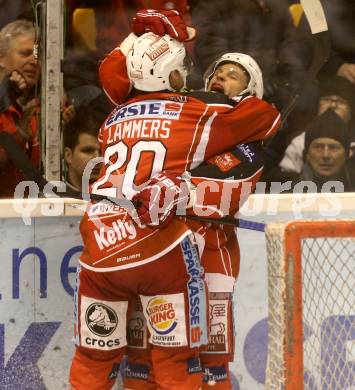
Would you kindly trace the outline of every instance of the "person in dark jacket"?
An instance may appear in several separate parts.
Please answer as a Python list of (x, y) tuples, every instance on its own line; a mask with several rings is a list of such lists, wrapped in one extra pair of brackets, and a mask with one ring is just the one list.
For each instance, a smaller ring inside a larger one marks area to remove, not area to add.
[[(36, 167), (40, 167), (40, 146), (38, 138), (38, 117), (39, 109), (38, 100), (35, 95), (35, 87), (38, 81), (40, 73), (40, 65), (34, 56), (33, 51), (35, 40), (35, 31), (32, 23), (26, 20), (16, 20), (3, 27), (0, 31), (0, 132), (10, 134), (31, 160)], [(4, 147), (0, 146), (0, 198), (13, 198), (16, 187), (24, 178), (23, 174), (15, 165)]]
[(347, 125), (333, 110), (329, 110), (317, 117), (306, 132), (305, 139), (305, 144), (304, 165), (299, 178), (300, 181), (310, 180), (316, 184), (317, 190), (319, 192), (326, 189), (324, 185), (330, 182), (337, 182), (339, 189), (344, 185), (344, 191), (351, 191), (353, 186), (351, 182), (347, 166), (350, 146), (350, 133)]
[[(345, 78), (353, 84), (355, 89), (355, 0), (322, 0), (322, 5), (324, 10), (328, 25), (331, 41), (331, 45), (332, 51), (329, 59), (322, 68), (319, 76), (321, 80), (337, 75)], [(304, 60), (305, 66), (309, 66), (313, 53), (313, 40), (310, 39), (311, 33), (308, 22), (303, 14), (298, 30), (298, 34), (302, 43), (300, 54), (300, 58)]]
[(197, 71), (204, 73), (208, 67), (215, 59), (228, 52), (240, 52), (252, 56), (260, 66), (263, 74), (265, 89), (264, 99), (276, 104), (279, 109), (283, 107), (288, 100), (292, 89), (298, 82), (303, 73), (303, 66), (295, 51), (297, 40), (296, 32), (286, 0), (201, 0), (192, 8), (192, 20), (198, 31), (195, 47), (195, 57), (198, 67)]

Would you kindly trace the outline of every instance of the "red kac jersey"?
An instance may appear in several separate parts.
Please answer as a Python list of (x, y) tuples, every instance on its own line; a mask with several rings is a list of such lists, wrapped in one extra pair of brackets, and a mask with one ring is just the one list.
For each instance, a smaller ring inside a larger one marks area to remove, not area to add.
[[(215, 93), (200, 93), (196, 94), (162, 93), (143, 94), (128, 100), (113, 111), (102, 126), (99, 134), (104, 160), (104, 164), (101, 176), (93, 185), (92, 192), (110, 196), (124, 196), (130, 199), (151, 176), (165, 170), (180, 173), (192, 170), (205, 161), (239, 144), (266, 139), (276, 131), (280, 122), (280, 116), (276, 109), (264, 101), (251, 96), (244, 99), (235, 106), (225, 103), (219, 103)], [(150, 228), (141, 228), (134, 224), (128, 213), (106, 213), (103, 221), (107, 229), (95, 227), (101, 214), (91, 212), (93, 208), (83, 219), (82, 230), (86, 250), (81, 259), (87, 266), (104, 270), (135, 266), (139, 263), (151, 261), (160, 256), (179, 242), (190, 232), (184, 222), (177, 219), (165, 229), (159, 230), (159, 241), (156, 235), (157, 230)], [(109, 54), (115, 57), (115, 70), (111, 69), (110, 61), (106, 60), (101, 67), (101, 78), (106, 75), (105, 86), (110, 85), (116, 83), (114, 101), (123, 102), (130, 87), (125, 71), (125, 57), (118, 49)], [(102, 70), (104, 63), (108, 73)], [(115, 74), (121, 80), (114, 80)], [(126, 228), (120, 230), (117, 225)]]

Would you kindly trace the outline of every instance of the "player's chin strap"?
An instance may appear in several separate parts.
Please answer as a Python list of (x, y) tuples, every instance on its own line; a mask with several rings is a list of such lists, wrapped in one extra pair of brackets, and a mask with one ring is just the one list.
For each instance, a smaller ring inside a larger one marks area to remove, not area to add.
[(328, 59), (330, 54), (331, 44), (328, 27), (323, 8), (321, 4), (320, 0), (300, 0), (304, 12), (310, 27), (313, 37), (315, 43), (312, 61), (310, 66), (300, 83), (292, 94), (292, 97), (288, 104), (281, 110), (282, 125), (285, 121), (294, 108), (304, 88), (313, 81), (324, 64)]
[[(51, 196), (56, 195), (60, 197), (65, 197), (90, 201), (105, 201), (113, 203), (128, 210), (132, 210), (136, 207), (135, 203), (127, 199), (122, 199), (95, 194), (83, 193), (70, 188), (64, 191), (60, 190), (54, 191), (52, 186), (40, 173), (34, 166), (12, 135), (8, 133), (0, 132), (0, 145), (4, 147), (9, 157), (20, 171), (21, 170), (27, 180), (34, 182), (38, 186), (39, 190), (42, 194)], [(247, 229), (262, 231), (264, 230), (264, 224), (226, 217), (219, 219), (190, 215), (186, 215), (186, 218), (201, 222), (214, 223)]]

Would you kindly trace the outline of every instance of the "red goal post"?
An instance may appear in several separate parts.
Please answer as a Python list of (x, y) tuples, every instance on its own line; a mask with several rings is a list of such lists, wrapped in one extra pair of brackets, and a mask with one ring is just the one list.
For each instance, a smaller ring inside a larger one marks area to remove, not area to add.
[(315, 221), (296, 221), (288, 223), (270, 223), (265, 230), (267, 246), (268, 266), (268, 330), (269, 334), (266, 376), (266, 390), (335, 390), (355, 388), (355, 220), (319, 220)]

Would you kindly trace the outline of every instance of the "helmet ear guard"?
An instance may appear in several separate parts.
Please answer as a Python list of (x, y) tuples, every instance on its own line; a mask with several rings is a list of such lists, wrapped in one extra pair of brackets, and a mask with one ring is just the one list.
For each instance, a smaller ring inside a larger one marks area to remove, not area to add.
[(209, 66), (204, 75), (205, 85), (205, 89), (207, 91), (208, 85), (218, 66), (224, 63), (233, 63), (241, 66), (246, 71), (250, 78), (247, 88), (240, 93), (240, 95), (248, 93), (257, 97), (261, 99), (263, 96), (263, 84), (262, 73), (260, 68), (255, 60), (251, 56), (241, 53), (228, 53), (223, 55), (217, 60)]
[(131, 49), (128, 53), (126, 60), (128, 76), (133, 83), (134, 88), (144, 91), (151, 92), (165, 90), (173, 90), (170, 84), (169, 76), (172, 71), (178, 70), (183, 80), (184, 86), (186, 85), (186, 78), (190, 69), (188, 65), (187, 54), (184, 44), (175, 40), (168, 35), (158, 36), (150, 32), (139, 37), (134, 43)]

